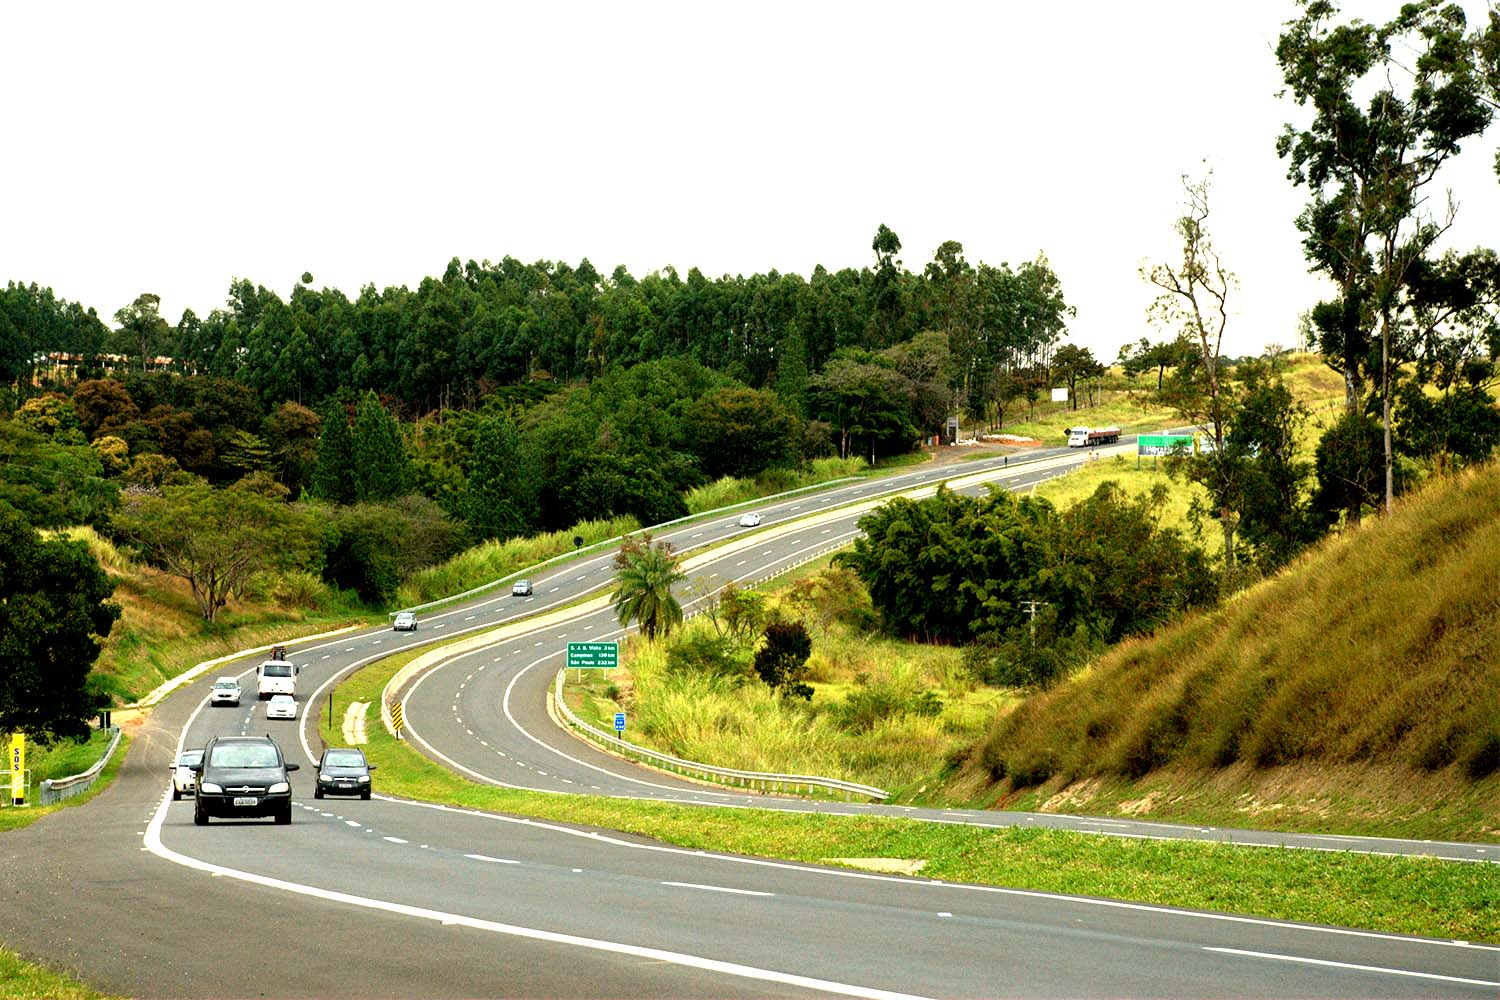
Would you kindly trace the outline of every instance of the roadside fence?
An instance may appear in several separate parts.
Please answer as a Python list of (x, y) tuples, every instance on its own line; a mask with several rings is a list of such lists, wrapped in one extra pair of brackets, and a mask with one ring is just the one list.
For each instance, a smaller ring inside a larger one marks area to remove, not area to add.
[(39, 805), (50, 805), (81, 794), (91, 788), (105, 767), (120, 741), (121, 733), (119, 726), (111, 726), (112, 738), (103, 756), (87, 770), (79, 774), (59, 779), (44, 779), (39, 786), (37, 801)]

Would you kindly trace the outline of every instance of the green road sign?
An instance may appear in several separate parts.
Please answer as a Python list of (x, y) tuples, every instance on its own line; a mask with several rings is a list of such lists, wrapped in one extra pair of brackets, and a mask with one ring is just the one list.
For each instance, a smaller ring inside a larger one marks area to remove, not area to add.
[(1194, 451), (1194, 437), (1190, 435), (1139, 435), (1137, 439), (1138, 455), (1145, 456), (1169, 455), (1181, 450), (1189, 454)]
[(618, 667), (618, 642), (567, 642), (566, 668), (583, 669), (611, 669)]

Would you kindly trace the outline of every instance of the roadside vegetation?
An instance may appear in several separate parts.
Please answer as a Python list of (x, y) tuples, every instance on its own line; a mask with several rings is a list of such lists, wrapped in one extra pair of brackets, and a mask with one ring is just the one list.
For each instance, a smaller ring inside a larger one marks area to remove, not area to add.
[[(1493, 874), (1486, 866), (1364, 855), (1234, 847), (1229, 845), (1126, 840), (1038, 830), (985, 829), (871, 817), (770, 813), (749, 809), (708, 809), (620, 799), (524, 792), (474, 784), (432, 762), (374, 724), (364, 751), (379, 768), (376, 793), (615, 830), (691, 848), (829, 864), (838, 858), (897, 858), (923, 862), (922, 877), (1189, 907), (1384, 931), (1500, 942), (1500, 908), (1493, 894)], [(336, 705), (355, 700), (377, 703), (386, 681), (416, 653), (405, 653), (360, 670), (337, 688)]]
[[(41, 780), (54, 780), (78, 774), (92, 766), (103, 756), (111, 737), (107, 731), (95, 730), (86, 741), (79, 743), (67, 740), (48, 746), (27, 746), (27, 764), (32, 773), (32, 795), (36, 796)], [(56, 804), (44, 806), (35, 803), (19, 807), (8, 805), (0, 809), (0, 832), (29, 825), (44, 816), (83, 804), (102, 791), (113, 781), (123, 763), (130, 741), (129, 735), (122, 733), (120, 744), (99, 778), (89, 790)], [(4, 790), (9, 795), (8, 778)]]
[(64, 973), (56, 972), (45, 966), (26, 961), (8, 949), (0, 948), (0, 998), (7, 1000), (124, 1000), (113, 995), (99, 992), (83, 984)]

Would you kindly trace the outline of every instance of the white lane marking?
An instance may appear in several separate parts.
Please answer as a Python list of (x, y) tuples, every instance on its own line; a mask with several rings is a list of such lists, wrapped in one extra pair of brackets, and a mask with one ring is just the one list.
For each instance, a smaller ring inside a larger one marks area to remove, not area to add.
[(465, 854), (464, 857), (474, 860), (502, 864), (521, 864), (518, 860), (502, 859), (480, 854)]
[(372, 645), (378, 646), (382, 644), (383, 640), (376, 639), (372, 641)]
[(660, 884), (667, 886), (686, 888), (741, 895), (764, 897), (773, 897), (775, 893), (692, 883), (669, 881), (664, 881)]
[(800, 505), (795, 505), (790, 508), (791, 511), (795, 511), (800, 509)]
[(953, 916), (952, 912), (942, 911), (944, 912), (938, 912), (937, 916), (945, 918), (950, 918)]
[(402, 845), (409, 843), (409, 841), (393, 836), (387, 836), (382, 839), (388, 842), (395, 844)]
[(353, 820), (344, 820), (345, 824), (348, 826), (357, 828), (361, 825), (359, 821)]
[(690, 536), (690, 539), (696, 539), (702, 537), (703, 532), (699, 532)]
[(821, 531), (821, 534), (825, 535), (830, 534), (833, 529), (831, 528), (826, 528)]
[(574, 582), (582, 582), (588, 579), (587, 574), (577, 577)]
[(434, 626), (434, 629), (440, 629), (445, 627), (447, 623), (442, 623)]
[(481, 745), (487, 748), (489, 747), (489, 744), (484, 740), (482, 739), (478, 741), (482, 744)]
[(346, 652), (350, 652), (354, 651), (356, 647), (352, 646), (346, 648), (342, 651)]
[(216, 865), (171, 851), (160, 842), (160, 830), (170, 800), (164, 797), (147, 832), (146, 847), (158, 856), (183, 866), (271, 888), (330, 901), (436, 922), (443, 926), (456, 925), (505, 935), (667, 963), (754, 980), (873, 1000), (923, 1000), (918, 996), (825, 980), (675, 952), (479, 919), (458, 914), (324, 889)]
[(738, 567), (746, 565), (747, 560), (741, 560), (734, 565)]
[(324, 654), (321, 658), (321, 659), (326, 660), (330, 658), (332, 654)]
[(549, 589), (548, 593), (556, 593), (560, 588), (556, 587)]
[(1204, 947), (1205, 951), (1216, 953), (1335, 968), (1397, 976), (1432, 980), (1469, 985), (1500, 988), (1500, 981), (1491, 981), (1448, 976), (1439, 974), (1364, 965), (1304, 957), (1217, 947)]
[(540, 641), (538, 641), (534, 643), (534, 647), (539, 647), (543, 645), (543, 641), (538, 640)]
[(475, 615), (469, 615), (462, 620), (466, 621), (470, 621), (474, 620), (479, 616)]

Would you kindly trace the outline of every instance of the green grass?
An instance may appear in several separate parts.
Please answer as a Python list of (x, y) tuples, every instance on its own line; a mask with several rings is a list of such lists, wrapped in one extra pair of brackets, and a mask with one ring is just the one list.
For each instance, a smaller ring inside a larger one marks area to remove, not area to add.
[[(46, 750), (28, 749), (28, 766), (33, 772), (32, 797), (34, 803), (41, 780), (61, 778), (82, 772), (99, 759), (109, 740), (97, 732), (86, 745), (60, 744)], [(100, 776), (89, 790), (74, 797), (52, 805), (7, 806), (0, 809), (0, 832), (28, 826), (43, 816), (87, 802), (111, 783), (122, 765), (130, 740), (129, 736), (123, 734), (119, 745)]]
[(771, 469), (754, 478), (723, 477), (709, 484), (688, 491), (684, 500), (691, 515), (701, 514), (790, 490), (808, 487), (869, 473), (871, 467), (862, 459), (821, 458), (811, 462), (806, 470)]
[(0, 948), (0, 997), (4, 1000), (115, 1000), (112, 995), (96, 991), (65, 975), (26, 961), (7, 949)]
[[(434, 764), (375, 726), (365, 752), (379, 767), (378, 792), (412, 799), (614, 829), (686, 847), (818, 863), (841, 857), (895, 857), (924, 860), (923, 877), (1223, 911), (1392, 932), (1488, 941), (1500, 940), (1500, 897), (1494, 893), (1494, 872), (1487, 866), (1350, 854), (1238, 848), (1216, 844), (1132, 841), (1038, 830), (988, 830), (873, 817), (791, 815), (755, 810), (719, 810), (612, 799), (527, 792), (476, 785)], [(378, 699), (385, 681), (415, 653), (406, 653), (361, 670), (339, 687), (336, 702)]]
[[(583, 522), (567, 530), (503, 541), (489, 541), (459, 553), (443, 563), (415, 573), (397, 589), (397, 602), (399, 607), (408, 607), (440, 600), (492, 582), (565, 553), (587, 550), (600, 542), (638, 530), (639, 524), (632, 516), (606, 520)], [(575, 538), (582, 538), (582, 546), (575, 545)]]
[[(1490, 805), (1461, 830), (1449, 827), (1462, 813), (1441, 822), (1448, 835), (1482, 840), (1500, 835), (1500, 691), (1500, 466), (1493, 465), (1435, 484), (1403, 501), (1395, 514), (1326, 541), (1277, 577), (1259, 583), (1219, 608), (1111, 650), (1092, 669), (1056, 689), (1029, 699), (997, 725), (975, 755), (975, 762), (1014, 789), (1047, 782), (1049, 790), (1086, 778), (1140, 778), (1162, 767), (1209, 773), (1240, 764), (1253, 769), (1383, 767), (1459, 796), (1470, 786), (1490, 788)], [(1391, 791), (1385, 817), (1409, 828), (1420, 821), (1397, 791)]]

